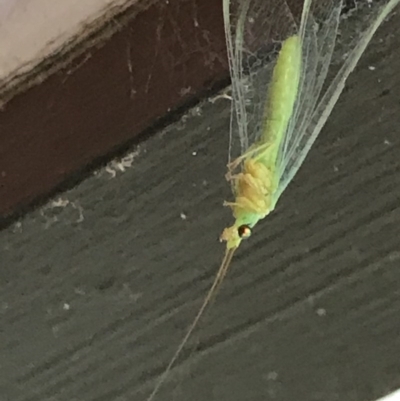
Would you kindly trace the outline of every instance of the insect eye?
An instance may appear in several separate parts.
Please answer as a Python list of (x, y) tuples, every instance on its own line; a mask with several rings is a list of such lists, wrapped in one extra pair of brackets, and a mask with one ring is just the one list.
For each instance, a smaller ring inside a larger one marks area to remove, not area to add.
[(241, 239), (246, 239), (250, 237), (251, 233), (251, 228), (247, 225), (241, 225), (238, 229), (238, 234)]

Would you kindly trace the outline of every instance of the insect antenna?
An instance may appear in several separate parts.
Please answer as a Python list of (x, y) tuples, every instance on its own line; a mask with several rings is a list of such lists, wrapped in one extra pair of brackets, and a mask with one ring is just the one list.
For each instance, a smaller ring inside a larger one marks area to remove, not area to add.
[(228, 270), (235, 251), (238, 248), (226, 249), (225, 254), (213, 283), (206, 296), (196, 316), (190, 326), (189, 326), (185, 335), (166, 368), (159, 378), (151, 394), (147, 399), (147, 401), (152, 401), (159, 390), (161, 386), (165, 381), (174, 364), (178, 358), (183, 349), (197, 325), (201, 317), (209, 304), (218, 291), (223, 280)]

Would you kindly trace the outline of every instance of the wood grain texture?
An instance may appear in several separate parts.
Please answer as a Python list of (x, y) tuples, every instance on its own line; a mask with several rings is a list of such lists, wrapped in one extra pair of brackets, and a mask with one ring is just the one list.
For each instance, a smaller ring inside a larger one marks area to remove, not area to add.
[[(359, 65), (309, 157), (270, 218), (258, 226), (252, 238), (243, 245), (217, 299), (199, 327), (159, 395), (158, 400), (229, 401), (257, 400), (351, 401), (372, 400), (399, 386), (400, 322), (400, 252), (399, 247), (400, 199), (399, 128), (400, 84), (400, 15), (396, 15), (380, 30)], [(176, 348), (212, 280), (224, 248), (216, 239), (231, 217), (221, 202), (229, 197), (229, 186), (224, 180), (230, 103), (223, 99), (202, 104), (178, 122), (133, 150), (132, 166), (112, 174), (103, 169), (55, 201), (0, 233), (0, 392), (4, 401), (101, 401), (144, 400)], [(116, 162), (106, 170), (116, 171)]]

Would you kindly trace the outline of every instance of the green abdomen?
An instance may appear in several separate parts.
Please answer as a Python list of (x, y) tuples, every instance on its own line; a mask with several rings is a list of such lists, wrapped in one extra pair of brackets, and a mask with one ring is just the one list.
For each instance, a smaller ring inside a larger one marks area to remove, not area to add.
[(280, 145), (285, 136), (289, 121), (292, 115), (295, 101), (297, 96), (299, 80), (301, 69), (301, 42), (299, 36), (291, 36), (283, 42), (273, 73), (272, 80), (269, 88), (268, 95), (264, 117), (264, 127), (259, 140), (259, 145), (269, 144), (266, 149), (261, 152), (258, 158), (274, 175), (276, 160)]

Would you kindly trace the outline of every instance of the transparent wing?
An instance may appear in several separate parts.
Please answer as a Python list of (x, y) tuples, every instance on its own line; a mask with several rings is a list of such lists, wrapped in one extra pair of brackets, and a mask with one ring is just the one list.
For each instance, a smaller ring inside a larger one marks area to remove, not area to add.
[[(297, 172), (335, 105), (344, 87), (346, 80), (356, 65), (376, 30), (382, 22), (400, 1), (400, 0), (386, 0), (372, 6), (366, 1), (359, 3), (359, 11), (352, 17), (341, 21), (347, 28), (341, 30), (340, 43), (335, 44), (342, 5), (342, 0), (328, 0), (324, 7), (320, 7), (321, 2), (315, 2), (306, 20), (301, 22), (304, 27), (303, 58), (302, 78), (294, 112), (288, 128), (285, 140), (281, 146), (277, 169), (279, 175), (278, 188), (274, 197), (274, 204)], [(328, 72), (329, 64), (332, 78), (327, 84), (323, 85)], [(339, 61), (331, 64), (331, 58), (334, 50), (334, 60)], [(312, 29), (313, 25), (319, 29)]]
[[(284, 0), (223, 0), (224, 20), (228, 56), (232, 83), (232, 105), (230, 139), (229, 161), (233, 160), (245, 152), (258, 138), (260, 134), (269, 83), (275, 57), (283, 40), (298, 30), (295, 15)], [(297, 7), (297, 21), (300, 22), (301, 8)], [(299, 1), (292, 0), (293, 4)]]
[(290, 120), (284, 140), (281, 145), (278, 157), (276, 170), (279, 177), (277, 197), (284, 189), (282, 183), (287, 181), (287, 172), (293, 172), (292, 165), (298, 158), (299, 151), (301, 147), (300, 141), (305, 138), (305, 133), (313, 114), (329, 69), (338, 29), (340, 14), (342, 7), (342, 0), (327, 0), (313, 3), (309, 0), (305, 2), (300, 29), (302, 46), (302, 69), (298, 93), (292, 116)]

